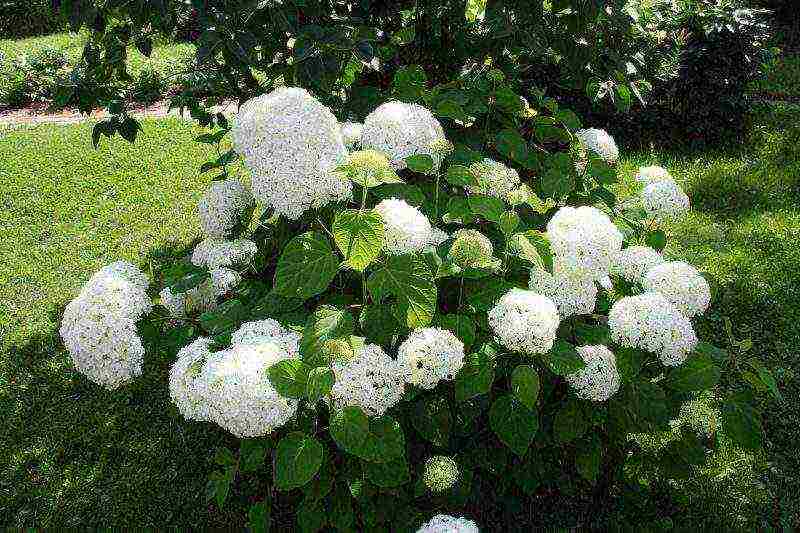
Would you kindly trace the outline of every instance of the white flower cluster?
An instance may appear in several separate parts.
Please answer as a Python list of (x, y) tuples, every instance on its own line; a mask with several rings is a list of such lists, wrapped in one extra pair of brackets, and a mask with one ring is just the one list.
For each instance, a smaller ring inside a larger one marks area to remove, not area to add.
[(397, 363), (407, 382), (425, 389), (432, 389), (442, 380), (452, 380), (464, 364), (464, 345), (451, 331), (435, 328), (422, 328), (414, 330), (400, 346), (398, 352)]
[(521, 180), (517, 171), (501, 163), (486, 157), (481, 161), (473, 163), (469, 167), (470, 173), (476, 178), (477, 186), (467, 186), (467, 191), (471, 194), (484, 194), (500, 198), (506, 200), (511, 192), (520, 184)]
[(349, 406), (359, 406), (369, 416), (381, 416), (400, 401), (404, 392), (404, 376), (397, 362), (388, 355), (377, 345), (365, 345), (349, 360), (334, 360), (331, 365), (336, 380), (329, 396), (335, 410), (340, 410)]
[(439, 229), (433, 227), (425, 215), (418, 209), (408, 204), (403, 200), (392, 198), (381, 201), (374, 209), (383, 217), (385, 229), (385, 251), (390, 254), (403, 254), (418, 251), (430, 245), (437, 245), (447, 239), (447, 235)]
[(251, 99), (242, 105), (232, 132), (234, 147), (243, 158), (252, 175), (252, 190), (255, 197), (288, 219), (297, 219), (308, 209), (321, 207), (331, 202), (349, 200), (352, 196), (352, 184), (333, 170), (343, 163), (347, 154), (340, 125), (330, 110), (303, 89), (282, 87), (267, 94)]
[(405, 168), (405, 159), (410, 156), (423, 154), (428, 155), (433, 159), (435, 171), (440, 167), (443, 159), (441, 151), (436, 149), (437, 141), (445, 137), (442, 126), (429, 110), (421, 106), (397, 101), (391, 101), (381, 105), (366, 117), (363, 126), (361, 142), (362, 149), (373, 149), (385, 153), (391, 160), (394, 167), (400, 169)]
[(587, 149), (593, 152), (604, 161), (610, 165), (615, 165), (619, 157), (619, 151), (614, 139), (605, 130), (593, 128), (581, 129), (576, 132), (576, 136), (586, 145)]
[(198, 204), (198, 211), (201, 229), (206, 236), (212, 238), (223, 239), (230, 236), (231, 231), (239, 224), (244, 213), (253, 201), (252, 193), (237, 179), (228, 179), (226, 180), (213, 182)]
[(195, 248), (192, 255), (192, 262), (195, 266), (208, 268), (209, 270), (213, 270), (223, 267), (241, 266), (247, 264), (252, 261), (257, 252), (257, 246), (253, 241), (246, 239), (239, 239), (231, 241), (227, 241), (218, 239), (208, 238), (199, 243)]
[(508, 291), (495, 305), (488, 313), (488, 322), (493, 331), (503, 345), (510, 350), (530, 355), (548, 352), (552, 348), (560, 320), (556, 306), (550, 298), (530, 291), (515, 288)]
[(688, 318), (679, 311), (661, 294), (654, 292), (648, 292), (641, 295), (625, 297), (617, 301), (613, 306), (609, 314), (608, 322), (613, 340), (623, 346), (645, 350), (656, 354), (666, 366), (678, 366), (684, 362), (697, 343), (697, 338), (691, 323)]
[(571, 275), (596, 280), (608, 275), (611, 263), (621, 249), (623, 238), (621, 233), (606, 215), (594, 207), (584, 206), (576, 208), (566, 206), (559, 209), (547, 225), (547, 234), (558, 270)]
[(690, 202), (688, 197), (685, 193), (675, 181), (671, 179), (662, 179), (651, 183), (645, 186), (640, 195), (642, 206), (649, 217), (659, 221), (668, 220), (683, 212), (687, 211), (690, 207)]
[(363, 128), (363, 124), (352, 122), (346, 122), (341, 124), (341, 130), (345, 147), (350, 151), (356, 150), (360, 147)]
[(465, 518), (458, 518), (447, 515), (440, 514), (435, 516), (428, 522), (424, 524), (421, 528), (417, 530), (417, 533), (481, 533), (476, 523)]
[(655, 182), (665, 180), (673, 180), (673, 178), (669, 172), (664, 168), (660, 166), (646, 166), (644, 167), (640, 167), (635, 177), (637, 181), (645, 185), (648, 185)]
[(170, 395), (180, 412), (188, 419), (214, 422), (238, 437), (249, 438), (267, 435), (274, 429), (285, 424), (296, 412), (299, 401), (280, 396), (269, 381), (268, 368), (283, 360), (298, 357), (299, 335), (283, 328), (274, 319), (243, 324), (232, 336), (232, 343), (229, 349), (216, 352), (209, 351), (211, 340), (200, 338), (180, 351), (170, 373)]
[(451, 490), (458, 484), (461, 476), (459, 465), (451, 457), (439, 455), (428, 458), (424, 464), (423, 471), (423, 481), (425, 485), (431, 492), (440, 493)]
[(599, 402), (605, 402), (618, 391), (620, 386), (620, 376), (617, 369), (615, 356), (606, 346), (599, 345), (595, 346), (585, 346), (577, 347), (577, 351), (586, 364), (584, 368), (565, 377), (579, 398)]
[(478, 231), (473, 229), (459, 229), (453, 235), (453, 242), (448, 253), (448, 259), (461, 268), (465, 268), (487, 266), (491, 264), (493, 260), (493, 246), (491, 241), (484, 235)]
[(557, 270), (552, 274), (540, 268), (533, 268), (530, 272), (529, 289), (550, 298), (557, 307), (562, 320), (574, 315), (590, 314), (594, 311), (598, 290), (594, 281), (590, 278), (572, 275)]
[(650, 247), (635, 245), (626, 248), (617, 253), (610, 268), (610, 273), (620, 277), (631, 283), (642, 283), (646, 274), (651, 268), (664, 262), (664, 259), (662, 255)]
[(94, 382), (111, 390), (141, 374), (144, 350), (136, 328), (136, 321), (151, 311), (152, 303), (146, 292), (150, 283), (143, 273), (133, 265), (124, 261), (118, 261), (103, 268), (94, 274), (84, 286), (78, 296), (67, 305), (60, 329), (60, 334), (77, 370)]
[(660, 293), (681, 312), (688, 317), (693, 317), (705, 312), (709, 305), (711, 298), (709, 284), (701, 274), (692, 266), (685, 262), (677, 261), (656, 265), (647, 272), (642, 284), (644, 289)]

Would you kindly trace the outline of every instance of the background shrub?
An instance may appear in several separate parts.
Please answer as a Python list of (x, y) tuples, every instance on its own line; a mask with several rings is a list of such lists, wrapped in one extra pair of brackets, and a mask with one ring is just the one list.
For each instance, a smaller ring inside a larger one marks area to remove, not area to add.
[(65, 20), (58, 11), (53, 9), (51, 0), (0, 0), (0, 36), (14, 38), (45, 34), (61, 30), (66, 26)]

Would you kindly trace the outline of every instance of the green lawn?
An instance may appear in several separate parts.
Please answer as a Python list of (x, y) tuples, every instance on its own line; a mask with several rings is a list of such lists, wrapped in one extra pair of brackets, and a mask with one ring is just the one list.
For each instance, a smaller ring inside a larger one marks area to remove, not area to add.
[[(126, 526), (239, 527), (246, 503), (235, 496), (223, 515), (205, 504), (204, 487), (211, 466), (208, 453), (219, 443), (232, 443), (234, 439), (209, 425), (187, 423), (170, 406), (165, 379), (171, 361), (156, 357), (147, 358), (143, 377), (113, 394), (97, 388), (75, 373), (57, 339), (58, 314), (94, 270), (118, 258), (130, 259), (148, 269), (162, 261), (161, 255), (187, 245), (198, 233), (194, 205), (208, 181), (195, 173), (206, 150), (191, 141), (197, 130), (177, 120), (149, 121), (135, 146), (116, 139), (92, 150), (89, 125), (47, 126), (0, 131), (0, 228), (0, 336), (0, 412), (5, 413), (0, 429), (0, 524), (12, 527)], [(753, 352), (775, 370), (787, 401), (766, 406), (767, 455), (756, 457), (725, 447), (712, 458), (712, 464), (672, 491), (672, 502), (661, 502), (676, 526), (756, 527), (797, 512), (800, 463), (796, 452), (800, 434), (800, 418), (797, 349), (800, 345), (799, 273), (800, 253), (800, 133), (789, 128), (800, 118), (800, 109), (781, 110), (755, 128), (750, 148), (704, 153), (636, 153), (624, 159), (619, 170), (628, 184), (637, 165), (659, 161), (685, 184), (695, 206), (692, 214), (670, 229), (669, 256), (688, 258), (709, 275), (714, 293), (714, 306), (698, 326), (703, 337), (729, 348), (722, 325), (725, 316), (732, 321), (736, 338), (752, 338)]]

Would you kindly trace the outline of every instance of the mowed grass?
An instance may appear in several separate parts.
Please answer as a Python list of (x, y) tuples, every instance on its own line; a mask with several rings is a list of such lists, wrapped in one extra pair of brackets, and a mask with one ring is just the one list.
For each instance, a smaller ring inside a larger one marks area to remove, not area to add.
[[(239, 488), (223, 514), (205, 504), (204, 488), (214, 446), (236, 441), (211, 425), (185, 422), (170, 405), (165, 378), (171, 362), (158, 355), (146, 358), (144, 374), (132, 384), (115, 392), (105, 392), (75, 373), (56, 336), (60, 312), (94, 270), (111, 261), (126, 258), (149, 270), (149, 261), (161, 261), (154, 252), (181, 248), (198, 234), (194, 205), (208, 181), (195, 173), (204, 158), (204, 148), (191, 140), (199, 131), (173, 119), (147, 122), (142, 137), (132, 146), (117, 138), (94, 152), (90, 143), (91, 126), (44, 126), (0, 133), (0, 228), (0, 326), (4, 342), (0, 356), (0, 450), (0, 526), (67, 526), (240, 527), (247, 504), (237, 496), (258, 492)], [(722, 327), (725, 316), (733, 322), (735, 337), (753, 339), (752, 355), (761, 358), (776, 374), (787, 401), (765, 404), (766, 454), (753, 456), (726, 447), (688, 481), (674, 485), (670, 501), (652, 503), (677, 526), (697, 528), (704, 524), (751, 529), (770, 522), (791, 524), (797, 514), (800, 419), (797, 350), (800, 345), (797, 265), (800, 261), (800, 171), (797, 130), (790, 128), (800, 117), (799, 109), (786, 108), (754, 128), (751, 146), (710, 153), (635, 153), (624, 159), (619, 169), (628, 187), (637, 166), (659, 162), (669, 168), (692, 196), (694, 212), (669, 229), (668, 256), (687, 258), (706, 273), (713, 286), (714, 306), (697, 325), (702, 337), (729, 349), (730, 343)]]

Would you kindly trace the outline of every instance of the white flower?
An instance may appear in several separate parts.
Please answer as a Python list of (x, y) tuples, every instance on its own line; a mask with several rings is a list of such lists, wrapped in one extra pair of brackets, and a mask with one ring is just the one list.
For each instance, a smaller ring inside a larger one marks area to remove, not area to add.
[(209, 189), (203, 196), (198, 204), (198, 211), (201, 229), (207, 237), (222, 239), (228, 237), (233, 229), (239, 224), (244, 213), (251, 204), (253, 200), (252, 194), (235, 178), (222, 181), (216, 181), (212, 183)]
[(404, 390), (404, 376), (397, 362), (389, 356), (378, 345), (364, 345), (353, 358), (345, 360), (334, 360), (331, 366), (336, 379), (330, 394), (334, 409), (339, 410), (349, 406), (359, 406), (369, 416), (381, 416), (401, 400)]
[(228, 268), (222, 267), (214, 269), (210, 273), (213, 290), (216, 296), (221, 296), (226, 294), (238, 286), (242, 282), (242, 277), (240, 273)]
[(435, 516), (428, 522), (424, 524), (421, 528), (417, 530), (417, 533), (479, 533), (480, 531), (476, 523), (464, 518), (458, 518), (447, 515), (440, 514)]
[(340, 125), (330, 110), (301, 88), (281, 87), (267, 94), (251, 99), (242, 105), (232, 132), (234, 147), (243, 158), (252, 175), (252, 191), (255, 197), (279, 214), (297, 220), (308, 209), (321, 207), (331, 202), (351, 200), (352, 196), (352, 184), (333, 170), (343, 163), (347, 154)]
[(214, 270), (222, 267), (227, 267), (245, 265), (251, 262), (257, 252), (256, 244), (252, 241), (245, 239), (239, 239), (232, 241), (228, 241), (211, 238), (207, 238), (199, 243), (194, 249), (191, 260), (194, 265), (200, 267), (206, 267), (210, 270)]
[(428, 458), (424, 464), (423, 475), (423, 481), (425, 485), (431, 492), (438, 493), (444, 492), (453, 489), (459, 482), (461, 475), (460, 469), (457, 463), (451, 457), (439, 455)]
[(210, 346), (213, 341), (209, 338), (201, 337), (183, 348), (177, 353), (177, 359), (170, 369), (169, 383), (170, 397), (181, 413), (186, 419), (200, 421), (211, 421), (207, 405), (202, 395), (203, 389), (199, 388), (197, 379), (200, 375), (207, 359), (211, 355)]
[(705, 278), (692, 266), (682, 261), (665, 263), (652, 267), (646, 274), (642, 284), (645, 290), (659, 292), (664, 296), (680, 311), (689, 318), (702, 314), (708, 308), (711, 298), (709, 285)]
[(348, 150), (352, 151), (360, 148), (363, 127), (362, 123), (346, 122), (341, 124), (341, 129), (345, 146)]
[(618, 391), (620, 386), (620, 377), (617, 369), (615, 356), (606, 346), (599, 345), (595, 346), (585, 346), (577, 347), (577, 351), (586, 364), (584, 368), (572, 374), (567, 375), (566, 379), (579, 398), (599, 402), (605, 402)]
[(239, 345), (248, 344), (257, 344), (266, 340), (273, 342), (279, 345), (289, 358), (300, 358), (299, 347), (300, 335), (293, 331), (285, 328), (275, 320), (269, 318), (264, 320), (248, 322), (243, 324), (240, 328), (233, 333), (231, 337), (231, 343)]
[(425, 154), (432, 157), (434, 164), (434, 170), (438, 170), (443, 160), (442, 156), (436, 148), (436, 141), (444, 137), (443, 128), (430, 111), (416, 104), (391, 101), (381, 105), (366, 117), (362, 130), (361, 145), (363, 149), (372, 149), (383, 152), (391, 159), (394, 166), (399, 169), (405, 168), (405, 159), (412, 155)]
[(161, 305), (166, 308), (170, 316), (177, 318), (181, 318), (186, 316), (187, 308), (187, 296), (185, 292), (173, 293), (171, 287), (165, 287), (159, 294)]
[(584, 206), (576, 208), (567, 206), (559, 209), (547, 225), (547, 234), (559, 271), (580, 277), (599, 279), (607, 275), (612, 261), (621, 248), (623, 238), (621, 233), (606, 215), (594, 207)]
[(597, 287), (592, 279), (573, 275), (557, 271), (553, 274), (539, 268), (533, 268), (530, 272), (529, 289), (550, 298), (557, 307), (562, 320), (574, 315), (591, 314), (594, 309), (598, 291)]
[(60, 334), (77, 370), (93, 382), (112, 390), (141, 374), (144, 352), (144, 348), (137, 332), (136, 321), (151, 311), (152, 303), (146, 292), (149, 282), (143, 273), (130, 263), (118, 261), (103, 268), (92, 276), (78, 295), (66, 308), (60, 329)]
[(400, 346), (398, 352), (397, 363), (407, 382), (425, 389), (432, 389), (442, 380), (452, 380), (464, 364), (464, 345), (451, 331), (435, 328), (423, 328), (412, 331), (408, 338)]
[(641, 191), (640, 195), (642, 206), (649, 217), (659, 221), (668, 220), (683, 212), (689, 210), (690, 206), (690, 202), (688, 197), (676, 182), (670, 179), (665, 179), (658, 181), (652, 182)]
[(501, 343), (510, 350), (531, 355), (548, 352), (552, 347), (555, 340), (556, 332), (560, 321), (557, 308), (550, 298), (531, 291), (514, 288), (507, 292), (488, 313), (489, 324)]
[(474, 175), (477, 181), (477, 186), (466, 186), (467, 189), (470, 194), (483, 194), (492, 196), (506, 200), (511, 192), (522, 182), (517, 171), (501, 163), (485, 157), (482, 161), (472, 163), (469, 167), (470, 172)]
[(655, 182), (663, 180), (673, 180), (671, 174), (664, 168), (660, 166), (648, 166), (644, 167), (640, 167), (635, 177), (637, 181), (645, 185), (648, 185)]
[(619, 156), (619, 150), (613, 138), (605, 130), (593, 128), (581, 129), (576, 132), (576, 136), (585, 144), (587, 148), (610, 165), (614, 165), (617, 161)]
[(390, 254), (402, 254), (421, 250), (430, 245), (438, 245), (446, 239), (447, 235), (433, 227), (425, 215), (418, 209), (399, 199), (393, 198), (381, 201), (375, 208), (384, 220), (385, 232), (385, 251)]
[(453, 234), (453, 242), (448, 253), (448, 259), (460, 267), (465, 268), (474, 267), (474, 268), (490, 266), (494, 260), (493, 255), (493, 246), (491, 241), (484, 235), (478, 231), (473, 229), (460, 229)]
[(645, 350), (656, 354), (666, 366), (677, 366), (682, 364), (697, 344), (697, 338), (691, 323), (688, 318), (681, 313), (660, 293), (648, 292), (641, 295), (622, 298), (614, 304), (609, 314), (608, 322), (613, 340), (623, 346)]
[(631, 283), (641, 283), (644, 279), (645, 274), (653, 267), (664, 262), (663, 256), (655, 250), (646, 246), (635, 245), (623, 249), (615, 255), (613, 262), (610, 269), (611, 274), (621, 277)]

